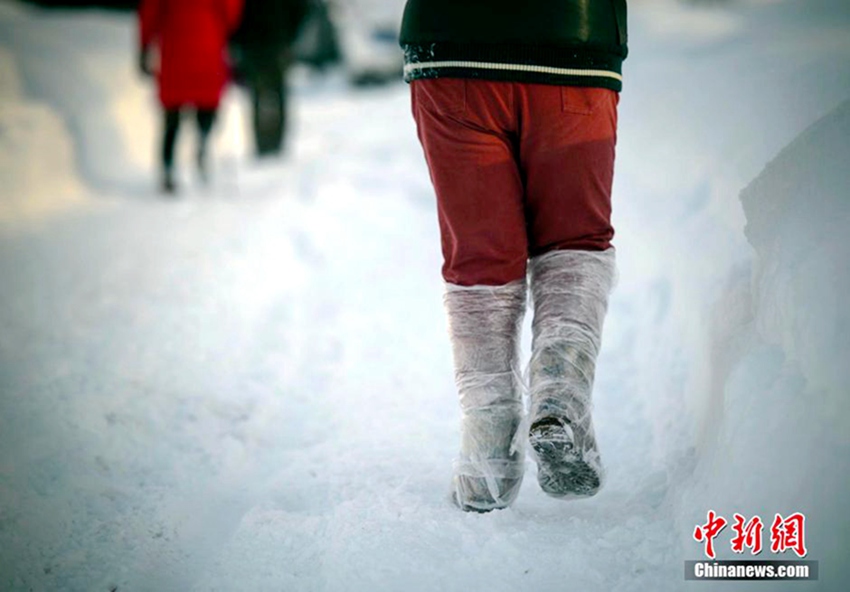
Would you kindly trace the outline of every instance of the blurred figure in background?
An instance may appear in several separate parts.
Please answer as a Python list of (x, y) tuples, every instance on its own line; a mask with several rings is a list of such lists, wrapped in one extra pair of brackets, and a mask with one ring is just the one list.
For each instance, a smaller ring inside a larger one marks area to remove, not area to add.
[[(226, 53), (227, 41), (239, 22), (243, 0), (141, 0), (139, 8), (140, 50), (139, 67), (144, 74), (156, 76), (159, 88), (159, 98), (164, 110), (164, 130), (161, 155), (162, 172), (161, 189), (168, 194), (176, 190), (174, 174), (174, 154), (182, 110), (194, 108), (199, 132), (196, 161), (201, 179), (207, 181), (207, 144), (222, 94), (230, 75)], [(158, 51), (158, 63), (154, 58), (153, 47)]]
[(252, 120), (256, 150), (259, 157), (279, 154), (283, 149), (287, 119), (287, 99), (286, 74), (292, 59), (292, 47), (308, 9), (308, 0), (246, 0), (242, 21), (231, 41), (237, 63), (239, 80), (248, 87), (251, 94), (253, 111)]
[(329, 67), (340, 63), (342, 59), (340, 44), (336, 28), (331, 18), (330, 8), (325, 0), (309, 0), (309, 8), (296, 39), (293, 50), (294, 60), (307, 65), (316, 71), (323, 72)]

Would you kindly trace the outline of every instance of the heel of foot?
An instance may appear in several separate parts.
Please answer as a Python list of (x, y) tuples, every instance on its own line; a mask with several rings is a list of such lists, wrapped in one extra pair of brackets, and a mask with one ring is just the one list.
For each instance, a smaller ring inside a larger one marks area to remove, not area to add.
[(559, 498), (584, 498), (594, 496), (601, 489), (603, 473), (596, 450), (583, 451), (578, 449), (574, 432), (568, 419), (548, 417), (534, 422), (529, 431), (529, 441), (538, 465), (538, 481), (543, 491), (551, 496)]

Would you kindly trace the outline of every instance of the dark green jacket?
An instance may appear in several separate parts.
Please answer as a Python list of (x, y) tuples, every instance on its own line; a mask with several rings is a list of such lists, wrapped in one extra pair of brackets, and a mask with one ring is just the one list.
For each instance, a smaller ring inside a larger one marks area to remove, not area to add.
[(308, 11), (308, 0), (245, 0), (241, 21), (239, 26), (231, 38), (231, 43), (246, 50), (279, 52), (289, 48), (296, 38), (299, 29)]
[(622, 62), (627, 54), (626, 0), (407, 0), (399, 42), (405, 50), (405, 79), (409, 81), (422, 78), (447, 77), (479, 78), (608, 88), (619, 91), (622, 86)]

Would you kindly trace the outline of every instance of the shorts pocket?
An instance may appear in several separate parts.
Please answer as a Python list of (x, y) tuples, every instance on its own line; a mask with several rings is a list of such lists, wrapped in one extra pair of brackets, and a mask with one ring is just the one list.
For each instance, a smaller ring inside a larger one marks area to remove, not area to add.
[(466, 112), (466, 83), (465, 79), (443, 78), (421, 79), (413, 82), (417, 102), (421, 108), (427, 109), (442, 115), (460, 115)]
[(615, 92), (608, 89), (599, 88), (583, 87), (561, 86), (562, 107), (562, 111), (566, 113), (585, 115), (592, 115), (596, 109), (600, 101), (605, 97), (606, 93)]

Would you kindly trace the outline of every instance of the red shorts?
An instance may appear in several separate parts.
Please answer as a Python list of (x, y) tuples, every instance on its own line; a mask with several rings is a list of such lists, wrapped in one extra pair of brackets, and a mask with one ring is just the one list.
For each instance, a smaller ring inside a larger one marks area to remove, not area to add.
[(444, 263), (443, 276), (447, 282), (460, 285), (502, 285), (525, 277), (527, 259), (555, 249), (606, 250), (614, 234), (611, 224), (611, 196), (616, 138), (618, 93), (605, 89), (463, 79), (439, 78), (411, 82), (413, 113), (436, 193)]

